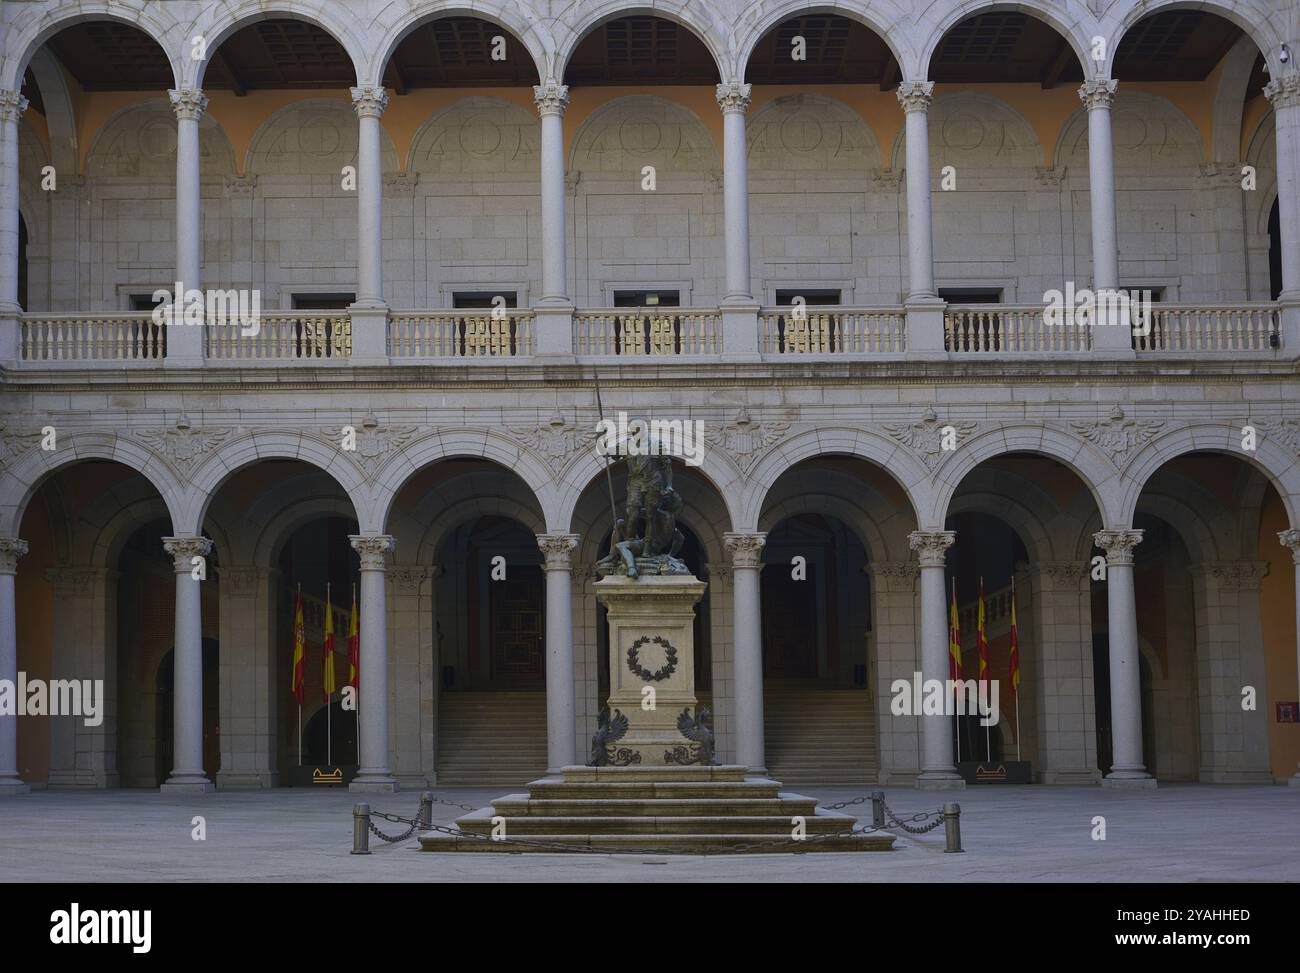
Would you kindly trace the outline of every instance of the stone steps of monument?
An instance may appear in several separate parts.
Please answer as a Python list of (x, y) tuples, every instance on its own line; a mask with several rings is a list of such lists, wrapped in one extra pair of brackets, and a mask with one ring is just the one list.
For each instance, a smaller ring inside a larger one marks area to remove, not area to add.
[(779, 796), (781, 784), (775, 781), (752, 783), (731, 781), (672, 783), (571, 783), (557, 780), (551, 781), (533, 781), (528, 786), (530, 796), (539, 799), (572, 800), (590, 800), (604, 798), (619, 800), (650, 800), (654, 799), (675, 800), (775, 800)]
[(792, 841), (788, 830), (784, 834), (771, 836), (742, 833), (677, 834), (577, 835), (552, 834), (515, 843), (493, 841), (483, 837), (466, 837), (441, 834), (421, 835), (419, 841), (422, 852), (509, 853), (574, 853), (567, 850), (590, 848), (592, 853), (642, 855), (659, 853), (696, 854), (730, 854), (860, 852), (884, 852), (892, 849), (895, 838), (889, 834), (836, 834), (816, 837), (802, 842)]
[(603, 797), (583, 799), (530, 799), (528, 795), (518, 794), (494, 800), (492, 806), (498, 814), (506, 816), (549, 817), (581, 817), (744, 816), (748, 817), (771, 816), (786, 818), (798, 815), (809, 816), (816, 814), (817, 804), (815, 799), (790, 794), (776, 798), (755, 798), (691, 799), (669, 798), (634, 799)]
[[(708, 814), (695, 816), (675, 815), (623, 816), (616, 815), (556, 816), (509, 815), (495, 806), (489, 806), (456, 819), (455, 828), (471, 834), (491, 834), (494, 827), (503, 827), (506, 837), (526, 837), (559, 834), (580, 834), (596, 836), (628, 834), (651, 835), (667, 834), (678, 835), (725, 833), (790, 837), (794, 824), (790, 815), (761, 815), (757, 816)], [(840, 813), (813, 809), (813, 813), (802, 815), (807, 835), (851, 833), (856, 819)]]
[(545, 693), (517, 691), (461, 691), (442, 693), (439, 698), (439, 710), (436, 771), (439, 786), (519, 786), (540, 776), (547, 764)]
[(864, 786), (875, 782), (878, 774), (874, 703), (871, 694), (863, 690), (824, 688), (810, 682), (786, 684), (768, 682), (765, 686), (764, 710), (766, 761), (772, 776), (792, 785)]

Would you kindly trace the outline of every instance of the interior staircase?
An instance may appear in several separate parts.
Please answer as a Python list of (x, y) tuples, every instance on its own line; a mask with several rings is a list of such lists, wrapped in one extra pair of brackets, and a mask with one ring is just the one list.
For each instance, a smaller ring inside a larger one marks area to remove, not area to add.
[(517, 787), (544, 774), (547, 767), (546, 697), (544, 692), (514, 691), (450, 691), (440, 693), (436, 764), (438, 786), (492, 786)]
[[(886, 851), (892, 848), (895, 836), (884, 832), (854, 833), (855, 817), (819, 808), (815, 799), (781, 790), (782, 784), (767, 778), (746, 777), (746, 769), (738, 766), (565, 767), (562, 775), (533, 780), (525, 793), (506, 795), (454, 822), (461, 835), (437, 833), (420, 836), (421, 851), (502, 852), (555, 852), (555, 846), (581, 847), (627, 854), (658, 850), (697, 853), (795, 853), (821, 851)], [(791, 840), (796, 818), (804, 819), (805, 840)], [(504, 825), (503, 840), (493, 840), (494, 818)]]
[(771, 776), (788, 784), (802, 786), (861, 786), (876, 783), (879, 770), (874, 705), (871, 694), (866, 689), (829, 689), (814, 682), (768, 681), (764, 688), (765, 745), (767, 765)]

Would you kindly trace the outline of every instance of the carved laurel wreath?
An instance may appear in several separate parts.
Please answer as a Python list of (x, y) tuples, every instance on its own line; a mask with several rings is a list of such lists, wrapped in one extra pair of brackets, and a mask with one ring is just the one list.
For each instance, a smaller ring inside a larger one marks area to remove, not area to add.
[[(660, 636), (643, 636), (635, 641), (629, 649), (627, 655), (628, 666), (631, 671), (645, 681), (653, 682), (665, 680), (677, 670), (677, 649), (667, 640)], [(653, 673), (641, 666), (639, 658), (639, 647), (647, 643), (658, 644), (665, 648), (665, 665)]]

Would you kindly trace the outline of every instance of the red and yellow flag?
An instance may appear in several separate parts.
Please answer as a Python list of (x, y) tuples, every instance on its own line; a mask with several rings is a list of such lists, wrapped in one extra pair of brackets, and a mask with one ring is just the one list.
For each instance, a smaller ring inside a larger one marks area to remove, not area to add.
[(299, 588), (297, 599), (293, 633), (294, 639), (294, 648), (292, 674), (292, 691), (299, 705), (304, 702), (305, 680), (305, 674), (304, 670), (306, 649), (305, 634), (301, 589)]
[(323, 701), (328, 705), (331, 696), (336, 690), (334, 658), (335, 646), (331, 597), (327, 586), (327, 600), (326, 605), (323, 650)]
[(977, 641), (979, 661), (979, 680), (981, 684), (987, 680), (989, 667), (988, 660), (988, 649), (986, 640), (985, 625), (986, 616), (983, 586), (983, 580), (981, 576), (979, 583)]
[(348, 636), (348, 663), (349, 667), (348, 684), (355, 690), (359, 690), (359, 644), (358, 611), (355, 586), (354, 585)]
[(950, 611), (949, 642), (950, 660), (950, 679), (959, 680), (963, 679), (962, 668), (961, 639), (957, 600), (954, 578), (952, 590), (952, 597)]
[(1009, 670), (1009, 682), (1013, 698), (1018, 690), (1020, 680), (1017, 624), (1014, 580), (1013, 578), (1011, 592), (1010, 621), (1010, 647)]

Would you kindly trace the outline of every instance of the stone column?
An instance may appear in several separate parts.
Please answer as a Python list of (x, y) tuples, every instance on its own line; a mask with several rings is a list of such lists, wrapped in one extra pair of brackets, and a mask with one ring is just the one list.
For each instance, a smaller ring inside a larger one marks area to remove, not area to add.
[(751, 102), (751, 85), (733, 81), (717, 85), (716, 96), (723, 114), (723, 183), (725, 238), (725, 291), (722, 302), (724, 334), (723, 351), (729, 358), (757, 357), (759, 350), (757, 303), (752, 292), (750, 256), (746, 124), (746, 113)]
[[(0, 538), (0, 680), (7, 680), (12, 685), (17, 685), (18, 673), (17, 667), (15, 578), (18, 559), (29, 551), (27, 541), (15, 538)], [(0, 715), (0, 797), (24, 794), (30, 792), (30, 786), (19, 778), (17, 755), (17, 715)]]
[(546, 585), (546, 661), (548, 774), (558, 774), (563, 767), (576, 764), (575, 677), (573, 638), (571, 555), (579, 540), (578, 534), (538, 534), (537, 541), (545, 557)]
[(569, 100), (568, 87), (550, 79), (546, 84), (534, 86), (535, 101), (541, 120), (541, 177), (542, 267), (542, 290), (541, 303), (568, 305), (566, 254), (565, 174), (563, 119)]
[(945, 352), (943, 306), (937, 295), (934, 278), (933, 236), (928, 111), (933, 99), (934, 83), (927, 81), (901, 83), (897, 91), (897, 97), (906, 114), (905, 127), (905, 166), (907, 206), (909, 280), (907, 298), (907, 351), (914, 354), (939, 355)]
[(175, 631), (173, 651), (174, 691), (174, 767), (162, 790), (201, 793), (213, 791), (215, 786), (206, 777), (203, 765), (203, 680), (200, 581), (194, 578), (195, 558), (207, 558), (213, 543), (205, 537), (164, 537), (164, 550), (173, 557), (175, 576)]
[(1291, 74), (1272, 80), (1264, 89), (1264, 93), (1272, 104), (1275, 116), (1275, 133), (1278, 169), (1278, 196), (1281, 236), (1283, 291), (1283, 300), (1300, 301), (1300, 74)]
[(1105, 786), (1156, 787), (1156, 780), (1144, 770), (1139, 653), (1133, 572), (1134, 547), (1143, 539), (1141, 529), (1101, 530), (1094, 535), (1095, 544), (1106, 552), (1107, 572), (1108, 626), (1113, 764), (1101, 783)]
[(573, 352), (572, 316), (573, 305), (567, 292), (566, 223), (566, 182), (563, 119), (568, 103), (568, 87), (549, 78), (544, 84), (533, 86), (535, 101), (541, 119), (540, 180), (542, 247), (542, 294), (534, 309), (536, 318), (536, 352), (538, 356), (554, 359), (571, 359)]
[[(916, 552), (920, 566), (920, 610), (921, 672), (923, 683), (935, 680), (946, 685), (949, 675), (948, 618), (945, 588), (945, 570), (946, 551), (955, 541), (955, 532), (946, 530), (914, 531), (908, 535), (910, 549)], [(922, 714), (923, 756), (922, 773), (917, 778), (916, 786), (921, 789), (964, 788), (965, 782), (956, 772), (954, 760), (953, 723), (950, 714)]]
[(724, 533), (723, 540), (733, 568), (733, 603), (734, 607), (733, 648), (735, 735), (736, 761), (757, 776), (766, 776), (764, 728), (762, 637), (760, 588), (761, 554), (767, 533)]
[(202, 232), (200, 169), (199, 124), (209, 101), (201, 90), (183, 87), (168, 92), (177, 121), (176, 226), (176, 281), (180, 283), (182, 293), (173, 295), (173, 307), (177, 313), (173, 324), (168, 328), (166, 361), (168, 365), (190, 366), (201, 365), (204, 357), (204, 326), (185, 325), (180, 311), (184, 304), (184, 292), (201, 288)]
[(1293, 73), (1271, 80), (1263, 91), (1274, 107), (1277, 160), (1277, 181), (1281, 244), (1282, 280), (1283, 288), (1278, 300), (1282, 303), (1282, 345), (1293, 352), (1300, 344), (1300, 74)]
[(900, 83), (896, 95), (905, 113), (905, 154), (908, 232), (909, 281), (908, 302), (936, 299), (933, 260), (933, 236), (928, 111), (933, 99), (934, 82), (921, 81)]
[(389, 768), (389, 694), (387, 626), (386, 573), (388, 557), (396, 545), (392, 535), (350, 535), (349, 539), (360, 560), (359, 649), (360, 658), (358, 716), (360, 729), (358, 773), (349, 787), (354, 792), (387, 793), (396, 791), (399, 787)]
[[(19, 356), (18, 297), (19, 222), (20, 210), (19, 187), (19, 145), (18, 122), (29, 101), (17, 91), (0, 89), (0, 362), (15, 362)], [(0, 773), (3, 773), (3, 758), (0, 756)]]
[[(1293, 559), (1296, 591), (1297, 661), (1297, 671), (1300, 672), (1300, 528), (1291, 528), (1278, 534), (1280, 543), (1291, 550)], [(1300, 770), (1288, 779), (1288, 784), (1300, 788)], [(3, 755), (0, 751), (0, 783), (3, 783)], [(3, 670), (0, 668), (0, 677), (3, 677)], [(0, 659), (4, 655), (0, 650)]]
[[(1111, 117), (1111, 110), (1118, 84), (1115, 80), (1094, 79), (1083, 84), (1077, 91), (1087, 109), (1089, 130), (1089, 189), (1091, 220), (1092, 264), (1092, 289), (1096, 292), (1118, 289), (1119, 285), (1118, 236)], [(1093, 349), (1132, 354), (1132, 333), (1127, 321), (1098, 314), (1092, 323)]]
[(353, 332), (352, 360), (356, 364), (383, 364), (387, 362), (387, 306), (384, 295), (383, 274), (383, 205), (382, 138), (380, 120), (388, 102), (387, 94), (381, 86), (363, 86), (350, 89), (359, 124), (359, 136), (356, 179), (358, 206), (358, 267), (356, 300), (349, 308)]

